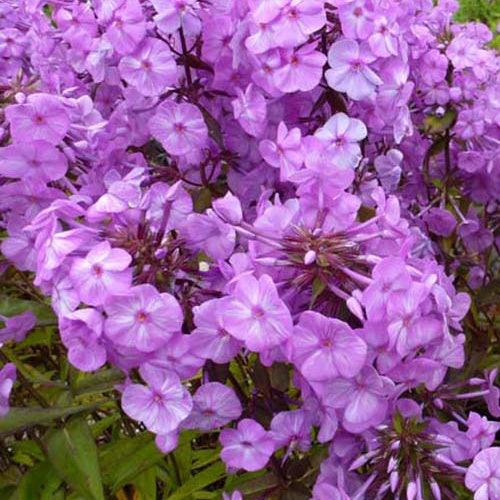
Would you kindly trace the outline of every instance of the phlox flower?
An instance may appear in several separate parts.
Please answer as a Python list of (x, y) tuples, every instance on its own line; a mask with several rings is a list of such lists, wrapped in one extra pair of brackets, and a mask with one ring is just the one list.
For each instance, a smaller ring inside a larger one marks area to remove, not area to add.
[(259, 423), (254, 420), (246, 418), (240, 421), (236, 429), (223, 429), (220, 434), (219, 438), (223, 448), (220, 455), (222, 459), (228, 467), (250, 471), (256, 471), (264, 467), (274, 451), (274, 443), (270, 434)]
[(123, 392), (121, 402), (123, 409), (127, 415), (136, 420), (143, 422), (148, 430), (157, 434), (166, 435), (176, 430), (181, 423), (186, 419), (193, 407), (192, 398), (176, 374), (170, 371), (146, 365), (139, 369), (140, 374), (147, 386), (140, 384), (127, 384)]
[(180, 331), (183, 320), (182, 311), (176, 299), (168, 293), (159, 293), (156, 288), (148, 284), (134, 286), (128, 291), (122, 291), (120, 295), (111, 296), (104, 306), (107, 314), (105, 325), (105, 334), (111, 341), (119, 346), (131, 346), (143, 352), (152, 352), (164, 346), (173, 333)]
[(337, 42), (332, 45), (328, 53), (328, 60), (330, 68), (326, 71), (325, 76), (330, 87), (340, 92), (346, 92), (348, 96), (354, 100), (361, 100), (371, 96), (374, 92), (377, 86), (383, 83), (379, 76), (368, 65), (376, 59), (366, 46), (361, 46), (354, 40), (345, 39)]
[(62, 316), (60, 323), (60, 329), (61, 339), (63, 343), (68, 350), (68, 358), (72, 365), (83, 371), (93, 371), (98, 369), (105, 364), (107, 356), (102, 337), (104, 319), (101, 313), (95, 309), (80, 309)]
[(184, 155), (199, 151), (207, 145), (208, 139), (208, 130), (202, 115), (197, 107), (188, 103), (184, 103), (178, 104), (170, 100), (165, 100), (157, 109), (156, 114), (149, 120), (149, 128), (151, 133), (163, 146), (167, 152), (173, 155)]
[(9, 412), (9, 399), (12, 388), (15, 382), (17, 377), (16, 370), (16, 366), (12, 363), (6, 363), (0, 371), (0, 418)]
[(332, 318), (328, 318), (319, 313), (311, 311), (302, 312), (299, 320), (289, 341), (291, 359), (301, 372), (305, 378), (314, 381), (323, 381), (330, 380), (340, 375), (346, 378), (351, 378), (357, 375), (364, 365), (367, 353), (367, 345), (345, 322)]
[(361, 158), (361, 150), (358, 143), (367, 137), (367, 128), (361, 120), (349, 118), (345, 113), (337, 113), (328, 120), (321, 128), (316, 131), (315, 136), (325, 141), (328, 145), (327, 153), (331, 157), (331, 161), (337, 166), (343, 168), (355, 168), (358, 164)]
[(276, 87), (283, 92), (288, 93), (299, 91), (308, 92), (317, 86), (321, 79), (323, 71), (323, 67), (326, 62), (325, 55), (315, 50), (316, 48), (315, 44), (307, 44), (298, 49), (283, 49), (281, 52), (281, 66), (273, 72), (273, 81)]
[(250, 275), (245, 275), (239, 279), (232, 295), (232, 299), (227, 305), (224, 315), (224, 321), (227, 329), (232, 336), (244, 342), (248, 349), (258, 352), (264, 351), (282, 343), (288, 338), (292, 330), (292, 320), (289, 310), (279, 296), (272, 278), (265, 274), (258, 279)]
[(294, 128), (289, 130), (284, 122), (280, 122), (277, 131), (277, 137), (275, 142), (267, 139), (260, 142), (259, 147), (259, 151), (266, 162), (273, 167), (280, 169), (280, 179), (284, 181), (288, 180), (291, 174), (299, 170), (303, 163), (304, 159), (301, 143), (301, 133), (299, 128)]
[(189, 35), (197, 35), (201, 29), (201, 22), (196, 12), (196, 8), (198, 4), (198, 0), (150, 0), (158, 14), (154, 18), (155, 23), (162, 32), (169, 34), (173, 33), (182, 27)]
[(374, 20), (373, 27), (373, 31), (368, 40), (370, 48), (374, 55), (378, 57), (389, 57), (392, 55), (396, 56), (398, 53), (398, 44), (399, 26), (395, 23), (387, 19), (387, 17), (382, 15), (383, 16), (377, 16)]
[(197, 355), (205, 359), (210, 359), (217, 363), (226, 363), (232, 360), (242, 348), (243, 343), (231, 335), (227, 330), (225, 324), (226, 319), (225, 310), (230, 300), (229, 296), (221, 299), (214, 299), (203, 302), (200, 306), (196, 306), (193, 310), (194, 314), (194, 322), (196, 327), (192, 333), (194, 340), (192, 346), (193, 352)]
[(352, 433), (362, 433), (371, 427), (375, 427), (383, 422), (387, 414), (389, 406), (389, 398), (394, 394), (394, 384), (389, 378), (380, 376), (375, 369), (366, 365), (354, 379), (336, 378), (324, 385), (324, 396), (328, 405), (336, 409), (343, 409), (342, 424), (345, 429)]
[(24, 312), (10, 317), (7, 317), (0, 314), (0, 321), (4, 321), (4, 327), (0, 329), (0, 344), (6, 341), (13, 340), (17, 342), (22, 341), (30, 331), (34, 328), (37, 319), (34, 313), (28, 310)]
[(246, 132), (253, 137), (257, 137), (261, 136), (267, 125), (266, 119), (267, 115), (267, 109), (266, 100), (262, 94), (253, 84), (249, 84), (244, 93), (240, 88), (236, 88), (237, 98), (232, 101), (233, 113), (235, 118)]
[(184, 230), (187, 243), (191, 246), (197, 249), (201, 249), (209, 256), (217, 260), (229, 258), (234, 249), (236, 234), (234, 228), (220, 219), (213, 210), (209, 210), (204, 214), (191, 213), (187, 218)]
[(467, 488), (474, 492), (474, 500), (500, 500), (500, 447), (492, 447), (480, 451), (475, 457), (468, 469), (465, 478), (465, 484)]
[(177, 81), (177, 67), (172, 54), (168, 46), (163, 42), (159, 40), (150, 38), (146, 38), (136, 52), (121, 59), (119, 66), (119, 70), (121, 75), (129, 84), (133, 86), (143, 95), (149, 97), (154, 96), (158, 96), (163, 93)]
[(27, 232), (23, 231), (23, 227), (27, 225), (24, 218), (16, 214), (12, 214), (7, 225), (7, 234), (9, 235), (1, 240), (0, 249), (3, 255), (16, 265), (19, 270), (24, 271), (28, 270), (33, 271), (36, 269), (37, 253), (34, 247), (35, 237)]
[(10, 124), (10, 128), (11, 134), (15, 142), (19, 142), (25, 144), (27, 136), (32, 140), (40, 140), (56, 146), (65, 136), (68, 131), (70, 123), (69, 117), (67, 112), (59, 97), (48, 94), (39, 93), (30, 95), (26, 103), (8, 106), (5, 111), (5, 115)]
[(197, 428), (203, 431), (208, 431), (221, 427), (230, 422), (240, 417), (242, 410), (241, 403), (231, 388), (218, 382), (211, 382), (201, 385), (193, 397), (193, 408), (189, 416), (183, 424), (183, 427), (190, 428)]
[(146, 34), (146, 24), (142, 7), (139, 0), (126, 0), (117, 8), (111, 8), (112, 19), (106, 31), (106, 37), (111, 43), (115, 51), (122, 55), (129, 54), (135, 51), (145, 36)]
[(132, 260), (131, 256), (124, 250), (117, 248), (111, 248), (110, 244), (107, 240), (98, 244), (87, 254), (85, 258), (78, 258), (74, 260), (71, 270), (70, 275), (81, 300), (89, 305), (97, 306), (102, 305), (110, 295), (128, 290), (132, 282), (132, 270), (129, 266)]
[(349, 38), (357, 38), (364, 41), (373, 31), (373, 5), (371, 1), (361, 0), (354, 0), (350, 2), (342, 4), (338, 7), (339, 11), (339, 17), (341, 22), (343, 34)]

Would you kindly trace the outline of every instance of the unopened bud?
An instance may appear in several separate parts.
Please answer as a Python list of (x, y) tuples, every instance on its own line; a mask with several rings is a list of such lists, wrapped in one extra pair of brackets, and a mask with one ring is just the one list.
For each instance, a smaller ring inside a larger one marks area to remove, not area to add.
[(26, 101), (26, 94), (25, 94), (22, 92), (17, 92), (15, 95), (15, 101), (19, 104), (24, 104)]
[(393, 471), (390, 475), (390, 487), (392, 492), (394, 492), (396, 490), (399, 480), (399, 475), (397, 471)]
[(443, 401), (439, 398), (435, 398), (433, 401), (434, 405), (439, 409), (443, 409), (444, 405)]
[(409, 482), (407, 489), (407, 500), (415, 500), (417, 492), (417, 488), (415, 482), (411, 481), (412, 482)]
[(317, 255), (315, 251), (314, 250), (310, 250), (305, 254), (304, 259), (304, 263), (305, 265), (309, 265), (315, 262), (316, 260)]
[(442, 499), (441, 492), (439, 486), (435, 481), (431, 481), (430, 483), (430, 487), (435, 500), (440, 500)]

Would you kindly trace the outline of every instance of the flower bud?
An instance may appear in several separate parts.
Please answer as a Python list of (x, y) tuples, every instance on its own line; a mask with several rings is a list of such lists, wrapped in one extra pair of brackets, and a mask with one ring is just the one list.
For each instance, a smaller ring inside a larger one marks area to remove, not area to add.
[(315, 251), (314, 250), (310, 250), (305, 254), (304, 259), (304, 263), (305, 265), (309, 265), (315, 262), (316, 260), (317, 255)]
[(212, 204), (214, 210), (217, 215), (225, 222), (234, 225), (239, 225), (241, 222), (243, 217), (242, 214), (242, 208), (239, 199), (231, 193), (229, 192), (222, 198), (216, 199)]

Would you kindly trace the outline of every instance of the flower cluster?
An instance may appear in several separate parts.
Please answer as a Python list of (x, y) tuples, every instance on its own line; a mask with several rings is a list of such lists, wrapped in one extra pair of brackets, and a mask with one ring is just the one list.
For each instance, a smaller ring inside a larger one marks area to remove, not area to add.
[[(0, 221), (6, 232), (0, 251), (16, 269), (32, 273), (34, 283), (51, 301), (70, 363), (82, 371), (95, 371), (108, 363), (123, 371), (127, 381), (119, 387), (123, 412), (156, 435), (156, 444), (165, 454), (173, 450), (183, 429), (220, 430), (221, 457), (229, 471), (258, 471), (271, 464), (286, 476), (286, 463), (320, 448), (327, 451), (311, 495), (315, 499), (458, 498), (450, 485), (462, 483), (480, 500), (500, 500), (499, 449), (493, 445), (499, 424), (457, 403), (474, 398), (498, 419), (500, 390), (495, 384), (496, 370), (465, 380), (449, 374), (467, 362), (463, 321), (471, 305), (468, 293), (491, 280), (490, 263), (499, 244), (492, 233), (499, 223), (497, 202), (500, 189), (500, 58), (486, 47), (492, 35), (481, 23), (454, 24), (456, 2), (423, 0), (166, 0), (18, 1), (0, 5)], [(22, 341), (36, 321), (27, 313), (6, 320), (0, 341)], [(6, 412), (16, 373), (13, 364), (0, 371), (0, 415)], [(278, 384), (269, 375), (275, 369), (287, 376)]]

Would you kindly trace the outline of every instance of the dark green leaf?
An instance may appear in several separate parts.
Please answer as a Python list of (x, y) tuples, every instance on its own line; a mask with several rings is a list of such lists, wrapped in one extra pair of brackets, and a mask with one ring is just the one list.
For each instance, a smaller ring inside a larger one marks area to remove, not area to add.
[(199, 491), (221, 479), (225, 474), (225, 465), (220, 460), (197, 474), (179, 488), (171, 495), (168, 498), (168, 500), (181, 500), (190, 497), (194, 492)]
[(50, 464), (45, 461), (30, 469), (22, 478), (17, 488), (10, 498), (10, 500), (56, 500), (64, 497), (62, 490), (58, 493), (57, 492), (62, 482)]
[(46, 454), (50, 462), (59, 475), (82, 497), (89, 500), (104, 500), (103, 489), (96, 445), (89, 427), (83, 418), (77, 418), (69, 422), (64, 428), (51, 431), (47, 434), (44, 440)]

